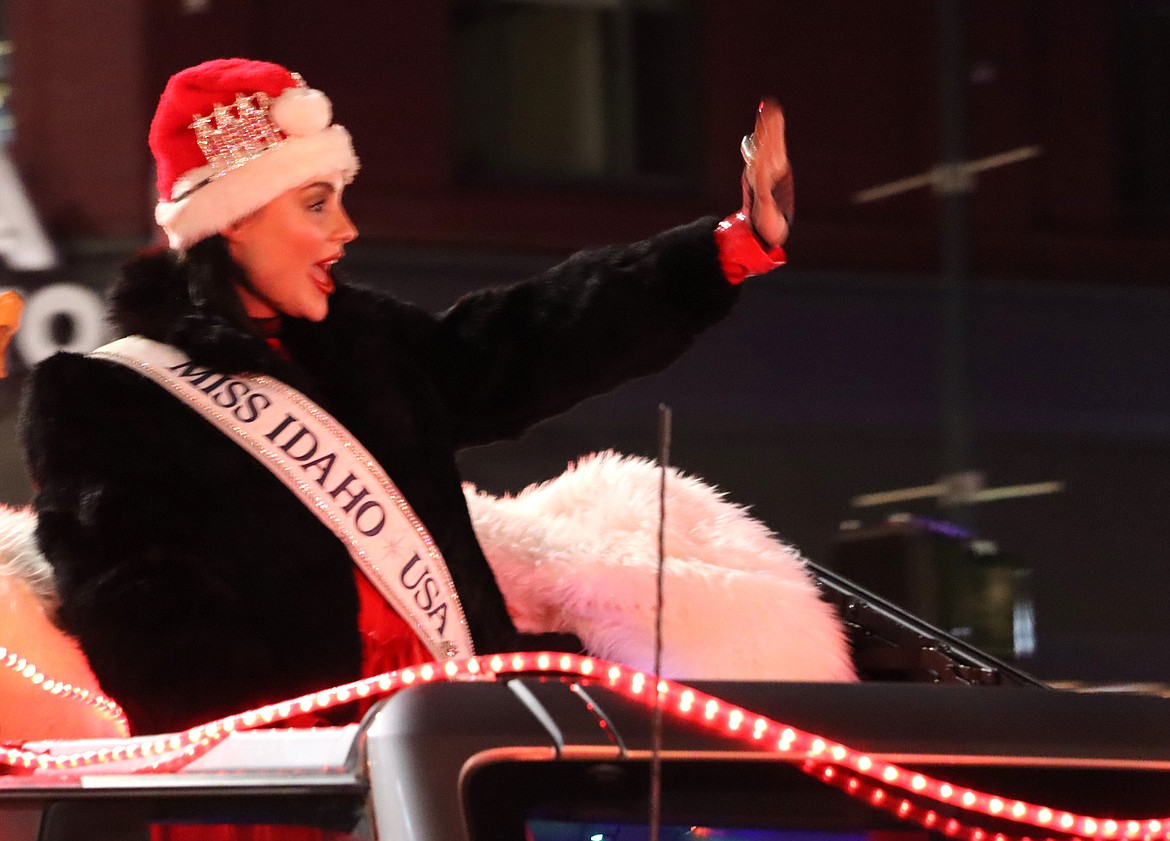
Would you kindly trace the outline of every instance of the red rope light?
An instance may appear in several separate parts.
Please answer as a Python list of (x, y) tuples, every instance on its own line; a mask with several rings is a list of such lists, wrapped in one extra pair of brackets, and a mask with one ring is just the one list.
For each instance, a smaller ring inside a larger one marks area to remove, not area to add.
[[(1044, 831), (1102, 841), (1170, 841), (1170, 817), (1150, 818), (1093, 817), (969, 788), (873, 758), (834, 740), (776, 721), (674, 681), (662, 679), (656, 684), (664, 712), (745, 744), (761, 753), (791, 760), (818, 779), (829, 782), (843, 774), (858, 785), (846, 792), (879, 806), (897, 790), (953, 810), (1031, 826)], [(15, 748), (0, 751), (0, 763), (15, 769), (69, 771), (111, 762), (156, 759), (145, 771), (162, 770), (161, 763), (201, 753), (232, 732), (246, 730), (363, 698), (383, 696), (411, 684), (455, 680), (494, 679), (498, 676), (521, 673), (554, 673), (593, 680), (631, 699), (653, 704), (653, 676), (617, 664), (579, 655), (545, 652), (500, 654), (425, 664), (384, 674), (229, 716), (188, 730), (79, 753), (59, 754)], [(910, 805), (900, 817), (937, 832), (938, 813)], [(995, 834), (963, 824), (956, 824), (962, 831), (955, 835), (965, 841), (998, 841)]]
[[(827, 784), (835, 787), (875, 808), (888, 812), (903, 820), (915, 823), (923, 827), (961, 841), (1057, 841), (1057, 838), (1045, 837), (1037, 839), (1026, 836), (990, 831), (981, 826), (961, 821), (954, 817), (948, 817), (909, 799), (890, 794), (884, 789), (838, 767), (806, 760), (802, 767), (803, 771)], [(1060, 841), (1068, 841), (1067, 835)]]

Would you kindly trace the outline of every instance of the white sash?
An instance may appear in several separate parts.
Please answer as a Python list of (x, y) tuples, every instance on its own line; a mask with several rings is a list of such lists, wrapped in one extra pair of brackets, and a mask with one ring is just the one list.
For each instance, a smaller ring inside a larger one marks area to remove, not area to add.
[(260, 375), (226, 375), (196, 365), (175, 347), (132, 335), (100, 347), (89, 355), (121, 363), (147, 376), (187, 403), (264, 465), (292, 491), (347, 547), (355, 563), (392, 607), (405, 619), (437, 659), (472, 656), (474, 650), (467, 622), (447, 566), (430, 534), (380, 465), (338, 421), (298, 391), (271, 377)]

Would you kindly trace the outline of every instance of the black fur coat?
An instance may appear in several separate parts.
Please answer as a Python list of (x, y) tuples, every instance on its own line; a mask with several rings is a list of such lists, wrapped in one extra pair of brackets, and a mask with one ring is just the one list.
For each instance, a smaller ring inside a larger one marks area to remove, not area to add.
[[(358, 678), (361, 654), (351, 561), (342, 543), (257, 461), (157, 384), (117, 363), (62, 352), (37, 366), (26, 386), (21, 430), (35, 485), (40, 545), (57, 572), (63, 626), (78, 638), (105, 691), (120, 701), (137, 733), (171, 730)], [(662, 368), (686, 348), (697, 333), (726, 314), (738, 293), (720, 274), (710, 219), (635, 244), (580, 253), (535, 280), (467, 296), (437, 317), (381, 293), (340, 283), (321, 324), (286, 318), (280, 336), (294, 362), (281, 359), (260, 336), (193, 305), (174, 275), (174, 255), (141, 258), (129, 268), (112, 293), (112, 320), (118, 334), (136, 333), (175, 345), (199, 363), (227, 372), (269, 373), (298, 388), (336, 416), (379, 460), (431, 532), (449, 566), (480, 654), (521, 646), (469, 521), (453, 453), (461, 447), (519, 435), (531, 425), (630, 378)]]

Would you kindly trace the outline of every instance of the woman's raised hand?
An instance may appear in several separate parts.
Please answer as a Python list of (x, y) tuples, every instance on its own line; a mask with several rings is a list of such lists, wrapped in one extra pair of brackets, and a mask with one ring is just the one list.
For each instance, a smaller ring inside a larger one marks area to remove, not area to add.
[(742, 140), (741, 149), (745, 164), (741, 179), (743, 195), (743, 213), (751, 222), (757, 236), (769, 246), (780, 246), (787, 240), (794, 211), (794, 185), (791, 167), (786, 148), (784, 115), (779, 105), (770, 98), (760, 102), (753, 133)]

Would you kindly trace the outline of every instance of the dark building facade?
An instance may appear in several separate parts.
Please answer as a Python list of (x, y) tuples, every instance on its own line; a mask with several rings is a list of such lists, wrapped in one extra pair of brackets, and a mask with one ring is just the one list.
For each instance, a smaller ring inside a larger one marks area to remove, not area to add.
[[(802, 266), (931, 271), (936, 266), (937, 201), (927, 188), (861, 206), (853, 200), (861, 190), (927, 171), (939, 163), (938, 2), (910, 0), (891, 3), (653, 0), (600, 4), (442, 0), (424, 3), (354, 2), (335, 12), (308, 0), (138, 0), (96, 5), (73, 0), (10, 0), (16, 156), (43, 217), (57, 236), (149, 236), (153, 194), (144, 136), (154, 101), (169, 73), (201, 59), (237, 53), (268, 58), (295, 68), (334, 99), (337, 116), (354, 134), (364, 170), (348, 199), (365, 236), (388, 242), (500, 249), (566, 249), (654, 230), (699, 212), (728, 210), (737, 203), (738, 143), (760, 94), (778, 96), (788, 112), (800, 195), (800, 223), (793, 244)], [(1040, 147), (1041, 156), (979, 175), (973, 197), (975, 267), (987, 273), (1159, 283), (1170, 256), (1169, 11), (1162, 0), (1110, 3), (1099, 0), (984, 0), (970, 4), (966, 92), (973, 159), (1025, 147)]]

